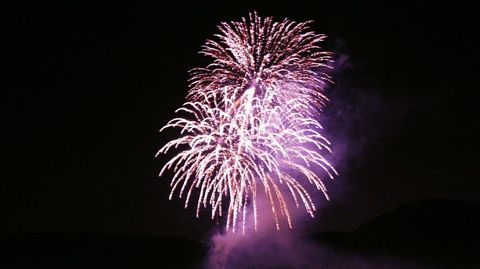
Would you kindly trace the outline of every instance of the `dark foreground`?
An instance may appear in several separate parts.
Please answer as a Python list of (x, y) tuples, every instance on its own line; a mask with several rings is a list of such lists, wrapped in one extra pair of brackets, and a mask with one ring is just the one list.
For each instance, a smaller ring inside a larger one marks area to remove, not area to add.
[[(414, 264), (421, 268), (480, 268), (480, 208), (477, 204), (448, 200), (429, 200), (421, 202), (406, 204), (367, 223), (352, 233), (323, 233), (310, 237), (315, 241), (336, 251), (339, 256), (374, 257), (385, 257)], [(144, 268), (203, 268), (208, 252), (208, 246), (201, 243), (178, 238), (164, 237), (148, 237), (113, 235), (74, 234), (26, 234), (22, 235), (3, 235), (0, 240), (0, 268)], [(397, 268), (393, 265), (387, 268)]]

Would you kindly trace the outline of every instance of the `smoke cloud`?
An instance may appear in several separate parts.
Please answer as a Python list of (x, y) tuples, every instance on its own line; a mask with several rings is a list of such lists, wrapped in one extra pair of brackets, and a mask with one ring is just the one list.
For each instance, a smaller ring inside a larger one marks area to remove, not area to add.
[[(234, 269), (257, 268), (280, 269), (284, 268), (315, 269), (319, 268), (326, 269), (393, 269), (414, 269), (421, 268), (416, 265), (403, 262), (387, 257), (365, 257), (337, 250), (327, 246), (321, 245), (303, 234), (301, 229), (291, 230), (287, 228), (279, 230), (275, 229), (274, 221), (266, 211), (267, 214), (260, 214), (261, 218), (258, 230), (254, 232), (252, 223), (248, 223), (247, 233), (243, 234), (239, 232), (223, 231), (215, 234), (211, 237), (209, 256), (204, 268), (215, 269)], [(300, 214), (296, 214), (296, 223), (301, 221)]]

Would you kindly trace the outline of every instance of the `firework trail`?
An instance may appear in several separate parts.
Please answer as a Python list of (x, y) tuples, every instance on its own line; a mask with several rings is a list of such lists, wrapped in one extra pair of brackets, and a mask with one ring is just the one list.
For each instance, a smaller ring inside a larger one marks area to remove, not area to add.
[(263, 19), (253, 12), (248, 19), (243, 18), (241, 22), (222, 23), (219, 27), (221, 34), (216, 35), (220, 41), (208, 40), (200, 52), (213, 58), (213, 63), (204, 68), (193, 69), (187, 101), (177, 112), (182, 112), (186, 116), (173, 119), (161, 129), (176, 128), (181, 130), (181, 137), (170, 141), (160, 149), (156, 156), (178, 148), (178, 153), (163, 166), (160, 176), (168, 170), (173, 170), (170, 199), (178, 192), (180, 198), (186, 195), (185, 208), (189, 205), (193, 193), (197, 196), (197, 218), (201, 207), (211, 207), (211, 217), (226, 215), (226, 229), (235, 231), (240, 225), (244, 233), (248, 206), (251, 205), (255, 230), (257, 226), (257, 196), (262, 195), (269, 201), (277, 229), (280, 229), (279, 217), (284, 217), (292, 229), (292, 221), (289, 206), (291, 200), (297, 208), (302, 205), (313, 218), (315, 205), (306, 188), (306, 184), (312, 184), (329, 199), (323, 181), (315, 171), (322, 169), (331, 179), (337, 173), (320, 152), (330, 151), (328, 140), (319, 133), (322, 128), (316, 118), (327, 100), (322, 91), (325, 81), (329, 81), (329, 76), (319, 71), (331, 62), (331, 54), (322, 50), (318, 45), (326, 37), (307, 30), (309, 22), (298, 23), (285, 19), (281, 22), (273, 22), (271, 17)]

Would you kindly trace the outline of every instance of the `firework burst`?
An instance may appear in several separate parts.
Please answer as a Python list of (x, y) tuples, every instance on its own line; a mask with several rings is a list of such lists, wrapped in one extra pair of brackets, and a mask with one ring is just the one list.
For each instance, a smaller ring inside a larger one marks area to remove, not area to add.
[(280, 22), (274, 22), (272, 16), (263, 19), (255, 13), (251, 13), (248, 20), (243, 17), (241, 22), (221, 23), (218, 28), (221, 34), (215, 35), (219, 41), (207, 40), (200, 53), (213, 58), (213, 62), (205, 68), (196, 68), (191, 71), (192, 75), (189, 93), (187, 97), (190, 100), (198, 100), (204, 94), (210, 95), (224, 93), (242, 92), (254, 85), (257, 96), (269, 91), (276, 93), (271, 105), (281, 104), (294, 97), (298, 97), (298, 101), (306, 103), (311, 107), (306, 112), (314, 112), (323, 107), (327, 98), (322, 92), (325, 81), (330, 81), (330, 77), (320, 70), (327, 68), (332, 61), (330, 52), (321, 50), (319, 44), (327, 37), (309, 30), (308, 26), (312, 21), (298, 23), (285, 19)]
[(249, 20), (243, 18), (241, 22), (222, 23), (219, 27), (221, 34), (217, 35), (219, 41), (208, 40), (201, 53), (214, 58), (213, 63), (204, 68), (193, 69), (187, 103), (180, 109), (186, 116), (173, 119), (162, 128), (176, 128), (181, 130), (181, 137), (165, 144), (156, 155), (165, 153), (175, 148), (180, 148), (179, 152), (165, 164), (161, 171), (160, 176), (167, 170), (173, 170), (170, 199), (177, 191), (181, 199), (185, 194), (185, 208), (189, 205), (192, 194), (198, 191), (197, 206), (197, 218), (201, 207), (211, 207), (211, 217), (226, 215), (226, 228), (235, 231), (241, 222), (244, 233), (247, 214), (247, 205), (252, 204), (254, 227), (257, 228), (257, 197), (262, 194), (269, 201), (277, 229), (280, 229), (279, 217), (285, 217), (290, 228), (292, 223), (288, 200), (298, 207), (302, 206), (313, 217), (315, 205), (307, 190), (306, 185), (312, 184), (328, 198), (324, 183), (316, 172), (320, 169), (326, 172), (331, 179), (337, 172), (321, 154), (324, 150), (330, 151), (328, 140), (320, 132), (322, 127), (316, 119), (317, 113), (323, 108), (326, 98), (322, 92), (323, 84), (330, 79), (321, 69), (326, 68), (331, 60), (331, 54), (321, 50), (318, 44), (326, 37), (307, 30), (308, 22), (298, 23), (287, 20), (275, 23), (271, 17), (263, 19), (254, 13), (249, 15)]

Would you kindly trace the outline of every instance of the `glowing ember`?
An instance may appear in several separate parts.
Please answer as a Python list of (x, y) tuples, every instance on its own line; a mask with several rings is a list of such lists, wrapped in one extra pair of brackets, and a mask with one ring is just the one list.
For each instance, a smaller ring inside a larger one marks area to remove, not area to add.
[(324, 82), (330, 78), (319, 70), (331, 63), (331, 54), (321, 50), (318, 44), (326, 37), (307, 30), (309, 22), (298, 23), (285, 19), (281, 22), (273, 22), (271, 17), (263, 19), (254, 13), (240, 22), (222, 23), (219, 27), (221, 34), (217, 35), (219, 41), (208, 40), (200, 53), (213, 57), (213, 63), (204, 68), (193, 69), (190, 88), (186, 103), (178, 110), (186, 113), (188, 117), (172, 119), (163, 129), (172, 127), (181, 129), (181, 137), (171, 141), (161, 148), (157, 154), (165, 153), (173, 148), (180, 147), (180, 151), (161, 168), (160, 177), (168, 168), (174, 171), (170, 200), (177, 190), (180, 197), (186, 195), (185, 208), (189, 203), (192, 194), (198, 190), (197, 218), (201, 207), (211, 207), (211, 217), (226, 215), (226, 228), (235, 231), (241, 222), (244, 233), (248, 205), (252, 204), (254, 225), (257, 229), (258, 196), (263, 195), (270, 203), (277, 229), (280, 229), (279, 216), (285, 217), (290, 228), (292, 224), (288, 201), (292, 201), (298, 208), (302, 203), (307, 212), (313, 217), (315, 206), (304, 184), (312, 184), (328, 198), (325, 186), (316, 171), (323, 170), (332, 178), (337, 172), (320, 153), (324, 150), (330, 151), (328, 140), (320, 134), (321, 127), (316, 118), (327, 100), (322, 93)]

